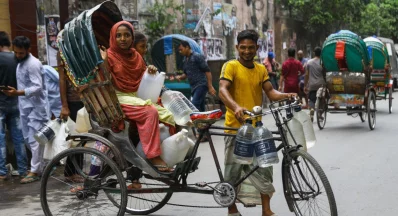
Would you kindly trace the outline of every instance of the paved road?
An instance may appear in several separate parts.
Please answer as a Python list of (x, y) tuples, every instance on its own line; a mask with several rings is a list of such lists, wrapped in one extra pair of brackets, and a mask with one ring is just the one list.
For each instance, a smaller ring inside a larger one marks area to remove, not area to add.
[[(329, 115), (325, 130), (321, 131), (314, 125), (318, 141), (316, 146), (308, 151), (320, 163), (327, 175), (334, 191), (340, 216), (368, 216), (379, 215), (394, 216), (398, 210), (396, 203), (398, 195), (396, 164), (398, 164), (398, 146), (397, 142), (398, 122), (398, 112), (389, 115), (386, 101), (378, 101), (377, 125), (375, 131), (370, 131), (367, 122), (361, 123), (359, 118), (353, 118), (344, 114)], [(38, 194), (39, 190), (39, 183), (28, 185), (19, 185), (16, 178), (14, 183), (10, 182), (0, 185), (0, 207), (1, 215), (42, 215)], [(202, 159), (199, 170), (191, 175), (189, 179), (191, 182), (202, 181), (212, 181), (217, 180), (217, 175), (208, 145), (202, 144), (199, 150)], [(204, 209), (166, 206), (152, 215), (195, 216), (213, 216), (226, 215), (226, 209)], [(274, 176), (275, 186), (277, 191), (272, 200), (272, 207), (275, 212), (282, 216), (295, 215), (288, 211), (282, 192), (280, 169), (280, 164), (274, 167)], [(190, 205), (207, 205), (212, 206), (216, 205), (211, 195), (185, 194), (174, 194), (169, 202)], [(249, 208), (245, 209), (242, 205), (238, 207), (243, 215), (260, 215), (261, 207)], [(215, 138), (216, 148), (220, 161), (223, 162), (223, 140), (219, 137)], [(272, 117), (265, 117), (266, 125), (274, 129)], [(398, 101), (394, 101), (394, 106), (398, 108)], [(394, 97), (398, 98), (398, 93), (394, 93)]]

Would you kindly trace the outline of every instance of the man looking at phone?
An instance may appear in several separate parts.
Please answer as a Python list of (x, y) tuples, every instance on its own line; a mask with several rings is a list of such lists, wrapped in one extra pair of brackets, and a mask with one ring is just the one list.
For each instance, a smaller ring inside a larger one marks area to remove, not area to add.
[(49, 109), (43, 67), (40, 61), (32, 55), (30, 53), (30, 39), (24, 36), (17, 36), (13, 41), (13, 45), (15, 56), (18, 62), (17, 71), (17, 89), (10, 86), (10, 90), (3, 90), (4, 93), (9, 96), (18, 96), (23, 135), (32, 153), (31, 166), (31, 170), (27, 176), (21, 180), (21, 184), (31, 183), (40, 179), (40, 175), (44, 167), (43, 155), (44, 147), (39, 145), (39, 143), (33, 137), (37, 132), (49, 119)]
[[(7, 180), (10, 176), (6, 167), (6, 127), (10, 133), (14, 147), (16, 158), (17, 160), (18, 172), (20, 176), (25, 176), (27, 171), (27, 159), (23, 136), (22, 134), (20, 120), (20, 114), (18, 106), (18, 98), (8, 96), (2, 92), (0, 92), (0, 181)], [(9, 50), (11, 43), (8, 35), (5, 31), (0, 31), (0, 90), (6, 90), (10, 86), (15, 88), (17, 87), (16, 74), (17, 63), (13, 53)]]

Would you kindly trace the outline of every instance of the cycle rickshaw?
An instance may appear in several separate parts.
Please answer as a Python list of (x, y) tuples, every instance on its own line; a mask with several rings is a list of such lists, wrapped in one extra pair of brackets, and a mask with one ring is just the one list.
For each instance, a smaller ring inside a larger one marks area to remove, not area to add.
[(376, 91), (373, 84), (371, 84), (371, 72), (369, 56), (365, 42), (356, 34), (346, 30), (342, 30), (329, 36), (324, 43), (322, 50), (321, 59), (325, 74), (326, 85), (319, 89), (317, 93), (316, 111), (317, 115), (317, 123), (319, 128), (323, 129), (326, 123), (327, 113), (345, 113), (354, 117), (359, 116), (363, 123), (368, 119), (369, 127), (372, 131), (376, 125)]
[[(109, 31), (112, 25), (123, 18), (114, 2), (107, 1), (81, 14), (67, 25), (60, 43), (61, 54), (68, 67), (68, 74), (78, 88), (86, 108), (90, 112), (92, 129), (89, 133), (69, 135), (68, 139), (78, 143), (76, 147), (63, 151), (51, 160), (42, 175), (40, 198), (45, 215), (123, 215), (127, 212), (134, 215), (151, 214), (167, 204), (173, 193), (183, 192), (190, 193), (211, 194), (219, 205), (225, 207), (232, 205), (237, 199), (236, 187), (259, 167), (253, 168), (252, 172), (233, 184), (224, 180), (211, 135), (232, 136), (215, 130), (239, 130), (235, 128), (228, 128), (212, 126), (221, 116), (219, 111), (212, 117), (201, 118), (201, 113), (197, 113), (198, 119), (194, 120), (195, 127), (200, 129), (199, 137), (195, 144), (192, 153), (174, 167), (174, 172), (170, 173), (161, 172), (138, 153), (135, 148), (138, 137), (134, 129), (134, 123), (125, 121), (107, 71), (103, 65), (97, 46), (102, 45), (108, 47)], [(290, 130), (285, 126), (292, 115), (282, 116), (282, 112), (295, 106), (297, 101), (278, 108), (271, 105), (272, 110), (265, 113), (247, 113), (251, 119), (267, 114), (272, 114), (275, 118), (278, 131), (273, 132), (276, 136), (272, 139), (282, 142), (277, 149), (283, 152), (282, 174), (284, 193), (289, 209), (297, 215), (304, 216), (311, 212), (337, 216), (337, 208), (332, 190), (324, 172), (314, 158), (301, 149), (301, 145), (287, 142), (286, 135)], [(189, 174), (198, 170), (201, 157), (196, 154), (203, 136), (207, 136), (216, 167), (219, 180), (212, 183), (200, 182), (188, 185), (187, 178)], [(63, 177), (65, 171), (72, 168), (83, 178), (83, 182), (66, 182)], [(102, 152), (90, 147), (90, 142), (100, 142), (108, 147), (108, 151)], [(137, 178), (141, 182), (141, 187), (130, 187)], [(242, 203), (248, 207), (255, 206), (249, 203)], [(71, 166), (63, 161), (70, 160)], [(82, 187), (77, 190), (70, 190), (78, 187)]]
[(371, 57), (370, 66), (371, 69), (370, 80), (376, 93), (376, 100), (387, 100), (388, 98), (389, 111), (390, 115), (392, 112), (392, 104), (393, 96), (392, 98), (393, 86), (393, 81), (391, 72), (390, 67), (390, 61), (387, 49), (383, 43), (383, 42), (378, 39), (374, 37), (369, 37), (364, 39), (368, 49), (369, 55)]

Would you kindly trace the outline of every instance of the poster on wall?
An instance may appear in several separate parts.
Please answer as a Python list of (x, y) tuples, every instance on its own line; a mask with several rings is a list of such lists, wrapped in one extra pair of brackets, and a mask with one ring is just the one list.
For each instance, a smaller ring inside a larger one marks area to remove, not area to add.
[(224, 35), (226, 36), (231, 35), (236, 28), (237, 26), (237, 18), (236, 16), (237, 8), (235, 5), (231, 4), (224, 3), (222, 6), (222, 19), (224, 23), (225, 27), (225, 30)]
[(58, 48), (56, 41), (58, 32), (59, 34), (60, 28), (60, 19), (59, 15), (46, 15), (45, 18), (46, 38), (46, 42), (47, 60), (47, 64), (51, 66), (57, 66), (57, 61), (56, 57), (58, 49)]
[(258, 40), (258, 44), (259, 48), (257, 52), (257, 56), (262, 60), (268, 56), (268, 52), (272, 52), (274, 51), (273, 44), (274, 39), (273, 38), (273, 30), (268, 30), (265, 32), (263, 32)]
[(185, 0), (185, 8), (186, 18), (186, 22), (184, 25), (185, 28), (191, 30), (195, 29), (196, 26), (200, 18), (199, 1), (200, 0)]
[(213, 12), (219, 12), (213, 18), (213, 23), (212, 21), (214, 34), (213, 36), (217, 37), (221, 37), (225, 36), (223, 34), (224, 31), (222, 17), (222, 3), (216, 2), (217, 3), (213, 3)]
[(225, 52), (224, 43), (223, 39), (217, 38), (208, 38), (202, 37), (204, 38), (197, 38), (193, 39), (198, 43), (203, 53), (203, 54), (208, 61), (222, 60), (226, 59), (225, 56)]

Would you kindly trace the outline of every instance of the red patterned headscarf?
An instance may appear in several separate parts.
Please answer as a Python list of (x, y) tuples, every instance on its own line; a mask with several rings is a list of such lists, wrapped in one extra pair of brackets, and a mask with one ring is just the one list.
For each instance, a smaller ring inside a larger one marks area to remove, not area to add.
[(129, 22), (124, 21), (120, 21), (113, 26), (111, 30), (110, 39), (110, 47), (107, 51), (108, 57), (108, 62), (110, 67), (110, 71), (112, 75), (112, 80), (115, 87), (119, 91), (127, 93), (136, 92), (142, 79), (144, 72), (146, 69), (146, 65), (141, 55), (133, 48), (132, 49), (133, 43), (129, 49), (125, 50), (118, 47), (116, 40), (117, 29), (122, 25), (126, 26), (130, 29), (132, 33), (132, 37), (134, 36), (134, 32), (133, 27)]

